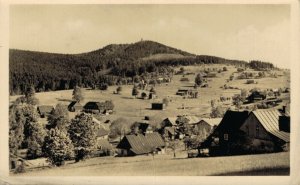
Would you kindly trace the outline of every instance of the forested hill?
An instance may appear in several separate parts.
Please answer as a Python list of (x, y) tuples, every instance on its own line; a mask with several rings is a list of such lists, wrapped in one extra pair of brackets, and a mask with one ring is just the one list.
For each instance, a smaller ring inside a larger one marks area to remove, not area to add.
[(183, 51), (152, 41), (141, 41), (131, 44), (111, 44), (101, 49), (90, 52), (79, 54), (59, 54), (11, 49), (9, 54), (10, 78), (10, 94), (22, 94), (29, 86), (34, 85), (37, 91), (60, 90), (69, 89), (73, 88), (75, 84), (86, 87), (90, 87), (100, 83), (108, 83), (109, 85), (117, 83), (120, 79), (144, 74), (146, 72), (169, 72), (172, 66), (197, 64), (206, 63), (224, 63), (236, 65), (247, 65), (246, 61), (229, 60), (218, 57), (202, 55), (196, 55)]

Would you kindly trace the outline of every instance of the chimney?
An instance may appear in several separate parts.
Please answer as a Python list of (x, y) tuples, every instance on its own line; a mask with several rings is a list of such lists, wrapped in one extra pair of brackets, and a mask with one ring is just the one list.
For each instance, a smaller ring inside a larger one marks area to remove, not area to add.
[(279, 116), (279, 131), (282, 131), (290, 133), (290, 117), (288, 116)]
[(287, 113), (286, 112), (286, 106), (283, 106), (282, 109), (283, 114)]

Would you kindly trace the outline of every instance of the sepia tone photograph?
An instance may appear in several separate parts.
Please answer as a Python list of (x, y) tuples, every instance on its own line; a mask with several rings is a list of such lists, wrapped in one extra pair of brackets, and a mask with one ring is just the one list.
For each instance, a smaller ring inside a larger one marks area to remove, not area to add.
[(291, 15), (292, 8), (290, 4), (9, 4), (8, 71), (8, 145), (8, 169), (10, 178), (34, 177), (127, 176), (270, 176), (290, 177), (291, 173), (291, 140), (292, 130), (296, 127), (291, 126), (291, 86), (292, 52), (291, 37), (292, 27)]

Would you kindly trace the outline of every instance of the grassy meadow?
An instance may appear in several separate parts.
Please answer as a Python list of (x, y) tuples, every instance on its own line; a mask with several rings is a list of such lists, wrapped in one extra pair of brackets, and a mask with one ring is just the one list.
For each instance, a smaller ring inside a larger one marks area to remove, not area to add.
[[(218, 100), (221, 96), (230, 97), (241, 92), (239, 89), (221, 89), (220, 87), (226, 84), (229, 86), (236, 87), (249, 90), (256, 87), (261, 89), (272, 88), (282, 88), (289, 87), (289, 76), (278, 76), (278, 78), (270, 78), (270, 77), (259, 79), (255, 79), (259, 84), (245, 84), (246, 80), (234, 80), (226, 83), (226, 81), (232, 73), (236, 71), (236, 68), (232, 66), (226, 66), (229, 70), (218, 74), (216, 78), (208, 78), (209, 88), (198, 88), (199, 94), (197, 99), (185, 99), (181, 96), (175, 95), (178, 88), (185, 87), (193, 87), (196, 74), (203, 68), (216, 68), (220, 69), (224, 67), (224, 65), (214, 64), (216, 65), (194, 66), (186, 66), (184, 67), (187, 72), (196, 73), (191, 75), (184, 75), (190, 80), (187, 82), (180, 81), (183, 75), (174, 75), (171, 82), (167, 84), (157, 84), (155, 88), (158, 98), (151, 100), (146, 100), (135, 98), (131, 95), (133, 85), (123, 85), (122, 88), (121, 94), (112, 93), (116, 90), (117, 86), (109, 86), (107, 91), (83, 89), (84, 98), (83, 105), (89, 101), (95, 101), (112, 100), (115, 106), (115, 113), (111, 115), (105, 116), (104, 121), (107, 119), (114, 120), (119, 117), (123, 117), (131, 121), (137, 121), (142, 119), (146, 116), (153, 116), (159, 119), (165, 118), (169, 116), (188, 115), (202, 116), (210, 113), (211, 109), (210, 100)], [(62, 91), (59, 91), (36, 93), (36, 97), (39, 99), (40, 105), (51, 105), (55, 106), (58, 103), (68, 105), (72, 99), (72, 90), (66, 90)], [(165, 97), (169, 98), (170, 102), (166, 110), (161, 111), (157, 110), (151, 110), (151, 102), (160, 102)], [(19, 96), (10, 96), (10, 102), (12, 102)], [(71, 118), (76, 114), (70, 113)], [(143, 91), (139, 90), (141, 95)]]
[(70, 162), (64, 166), (57, 168), (45, 168), (42, 170), (35, 169), (22, 174), (18, 174), (17, 176), (27, 175), (28, 176), (203, 176), (244, 175), (289, 175), (290, 171), (290, 152), (283, 152), (281, 153), (264, 154), (254, 155), (231, 156), (198, 158), (186, 158), (186, 153), (182, 153), (175, 158), (171, 155), (163, 154), (165, 155), (147, 156), (125, 157), (101, 157), (88, 159), (79, 163)]

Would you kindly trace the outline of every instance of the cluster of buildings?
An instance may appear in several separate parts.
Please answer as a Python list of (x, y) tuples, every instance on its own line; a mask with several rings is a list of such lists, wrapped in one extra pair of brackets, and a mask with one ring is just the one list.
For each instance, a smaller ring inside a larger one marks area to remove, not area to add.
[[(188, 137), (192, 138), (195, 134), (199, 140), (198, 149), (200, 155), (230, 155), (252, 153), (260, 153), (273, 152), (285, 150), (289, 150), (290, 136), (290, 116), (289, 111), (285, 106), (279, 110), (274, 108), (270, 109), (259, 109), (250, 112), (246, 111), (232, 111), (228, 110), (225, 114), (223, 118), (200, 118), (196, 116), (187, 116), (167, 117), (162, 121), (160, 129), (155, 129), (146, 121), (135, 126), (138, 131), (125, 136), (113, 146), (109, 141), (108, 137), (109, 133), (109, 129), (104, 127), (97, 119), (93, 120), (99, 124), (99, 130), (97, 131), (98, 149), (99, 149), (95, 156), (114, 155), (116, 150), (119, 156), (128, 156), (152, 153), (161, 154), (165, 153), (166, 143), (173, 140), (182, 140)], [(82, 110), (88, 112), (97, 113), (104, 113), (111, 109), (106, 108), (105, 103), (95, 102), (89, 102), (84, 106), (72, 101), (68, 107), (69, 111), (78, 111)], [(42, 116), (52, 111), (41, 106), (37, 109)], [(153, 108), (163, 109), (163, 104), (153, 104)], [(182, 131), (182, 127), (188, 127), (189, 133)]]

